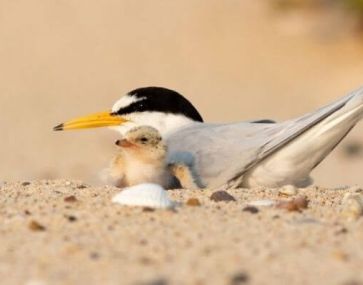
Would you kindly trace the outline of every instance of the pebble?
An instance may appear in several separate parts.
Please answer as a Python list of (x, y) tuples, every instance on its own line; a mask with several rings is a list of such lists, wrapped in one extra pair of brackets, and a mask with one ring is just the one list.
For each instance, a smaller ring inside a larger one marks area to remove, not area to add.
[(153, 212), (156, 210), (154, 208), (148, 207), (143, 207), (142, 211), (145, 212)]
[(258, 213), (259, 211), (260, 210), (256, 207), (252, 206), (248, 206), (244, 207), (242, 211), (247, 212), (254, 214)]
[(34, 220), (32, 220), (29, 224), (28, 226), (30, 230), (35, 231), (44, 231), (46, 230), (45, 226), (44, 226), (38, 222)]
[(236, 273), (236, 274), (232, 276), (231, 280), (230, 285), (235, 285), (246, 284), (248, 283), (250, 279), (248, 274), (243, 272), (239, 272), (241, 273)]
[(363, 215), (363, 195), (359, 193), (346, 193), (343, 198), (342, 201), (342, 206), (341, 215), (349, 220), (355, 220), (359, 218), (359, 217)]
[(288, 211), (300, 211), (307, 208), (308, 206), (309, 201), (308, 200), (305, 196), (300, 196), (298, 197), (288, 201), (282, 201), (278, 203), (277, 203), (276, 207), (281, 209), (285, 209)]
[(186, 205), (194, 207), (199, 206), (201, 206), (201, 204), (199, 200), (200, 199), (194, 198), (189, 198), (186, 203)]
[(78, 199), (73, 195), (69, 196), (68, 196), (64, 198), (65, 203), (66, 202), (73, 203), (78, 201)]
[(283, 187), (279, 189), (278, 194), (280, 196), (287, 197), (296, 195), (298, 193), (298, 189), (295, 186), (291, 185), (287, 185), (283, 186)]
[(72, 215), (67, 215), (69, 216), (65, 216), (68, 220), (69, 222), (73, 222), (77, 221), (77, 217), (76, 217)]
[(222, 190), (221, 191), (217, 191), (213, 193), (210, 197), (211, 200), (216, 202), (220, 202), (222, 201), (226, 202), (235, 201), (237, 200), (231, 195), (227, 192)]

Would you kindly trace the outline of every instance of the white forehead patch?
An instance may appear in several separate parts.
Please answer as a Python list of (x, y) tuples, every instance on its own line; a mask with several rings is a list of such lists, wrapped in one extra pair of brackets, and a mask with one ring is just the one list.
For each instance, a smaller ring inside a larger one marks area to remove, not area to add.
[(139, 98), (132, 95), (126, 94), (128, 95), (126, 95), (122, 97), (114, 104), (112, 108), (112, 112), (116, 112), (122, 108), (124, 108), (132, 104), (133, 103), (146, 99), (146, 97), (139, 97)]

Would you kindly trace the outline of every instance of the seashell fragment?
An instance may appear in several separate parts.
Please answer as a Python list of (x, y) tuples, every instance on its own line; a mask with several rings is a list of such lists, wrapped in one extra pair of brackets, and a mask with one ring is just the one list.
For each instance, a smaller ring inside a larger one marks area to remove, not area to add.
[(124, 188), (123, 190), (112, 198), (112, 202), (117, 203), (122, 205), (133, 206), (137, 206), (155, 208), (161, 208), (165, 209), (174, 207), (176, 203), (168, 198), (167, 192), (160, 185), (151, 183), (144, 183), (137, 185), (133, 186)]
[(267, 199), (263, 199), (261, 200), (257, 200), (251, 201), (247, 203), (248, 206), (261, 207), (270, 207), (276, 205), (277, 202), (273, 200)]
[(359, 193), (346, 193), (343, 198), (342, 203), (342, 208), (341, 212), (342, 216), (343, 216), (350, 220), (355, 220), (359, 218), (359, 217), (363, 215), (363, 195)]
[(281, 187), (278, 192), (279, 197), (280, 196), (287, 197), (296, 195), (298, 192), (297, 188), (295, 186), (291, 185), (286, 185), (282, 187)]

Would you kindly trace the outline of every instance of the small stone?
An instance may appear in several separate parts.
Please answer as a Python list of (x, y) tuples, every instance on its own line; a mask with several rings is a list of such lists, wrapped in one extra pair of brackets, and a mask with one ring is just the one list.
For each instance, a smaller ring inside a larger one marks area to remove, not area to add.
[(96, 260), (100, 258), (100, 254), (97, 252), (91, 252), (89, 256), (90, 256), (91, 259)]
[(71, 203), (76, 202), (79, 200), (73, 195), (69, 196), (68, 196), (64, 198), (64, 201), (67, 202)]
[(231, 195), (225, 191), (221, 190), (223, 191), (217, 191), (213, 193), (210, 197), (211, 200), (217, 202), (223, 201), (225, 202), (236, 201), (236, 199)]
[(70, 181), (66, 181), (65, 184), (66, 186), (70, 186), (72, 183)]
[(77, 221), (77, 217), (72, 215), (68, 215), (70, 216), (65, 216), (68, 220), (69, 222), (73, 222)]
[(297, 188), (295, 186), (291, 185), (287, 185), (283, 186), (283, 187), (279, 189), (278, 194), (280, 196), (284, 197), (288, 197), (296, 195), (298, 192)]
[(28, 182), (23, 182), (21, 185), (25, 187), (26, 186), (28, 186), (32, 183)]
[(32, 220), (29, 224), (28, 226), (30, 230), (35, 231), (45, 231), (46, 229), (46, 227), (34, 220)]
[(78, 185), (77, 188), (78, 189), (85, 189), (88, 187), (86, 185), (80, 184), (82, 185)]
[(248, 206), (244, 207), (242, 211), (247, 212), (254, 214), (258, 213), (259, 211), (260, 210), (256, 207), (252, 206)]
[(195, 198), (191, 198), (187, 200), (186, 205), (194, 207), (199, 206), (201, 206), (201, 204), (199, 200), (200, 199)]
[(250, 279), (248, 274), (243, 272), (241, 272), (236, 274), (231, 278), (231, 280), (230, 285), (236, 285), (245, 284), (249, 282), (249, 278)]
[(142, 211), (145, 212), (153, 212), (156, 210), (154, 208), (150, 207), (143, 207)]
[(334, 233), (337, 235), (343, 234), (347, 234), (348, 233), (348, 229), (344, 227), (343, 227), (339, 229)]
[(282, 201), (277, 204), (276, 207), (281, 209), (285, 209), (288, 211), (296, 211), (300, 212), (302, 210), (307, 208), (308, 206), (309, 200), (304, 196), (300, 196), (298, 197), (288, 201)]
[(359, 218), (359, 217), (363, 215), (363, 195), (359, 193), (346, 193), (343, 198), (342, 202), (342, 206), (341, 215), (349, 220), (355, 220)]
[(306, 209), (308, 207), (309, 201), (306, 196), (300, 196), (298, 197), (293, 200), (300, 209)]
[(31, 212), (30, 211), (26, 209), (25, 211), (24, 209), (24, 214), (27, 215), (31, 215)]

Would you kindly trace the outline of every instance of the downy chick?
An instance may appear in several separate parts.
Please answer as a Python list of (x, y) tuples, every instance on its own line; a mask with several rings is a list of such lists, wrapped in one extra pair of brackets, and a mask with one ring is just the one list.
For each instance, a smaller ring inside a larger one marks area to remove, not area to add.
[(120, 147), (120, 151), (111, 162), (110, 166), (107, 170), (107, 175), (111, 180), (112, 184), (118, 187), (125, 187), (135, 185), (142, 183), (155, 183), (167, 188), (175, 187), (176, 183), (175, 178), (179, 181), (180, 186), (183, 188), (195, 189), (199, 188), (195, 181), (192, 173), (187, 165), (175, 163), (168, 165), (166, 161), (167, 153), (167, 147), (159, 132), (155, 128), (148, 126), (140, 126), (132, 129), (126, 133), (123, 139), (116, 141), (116, 145)]

